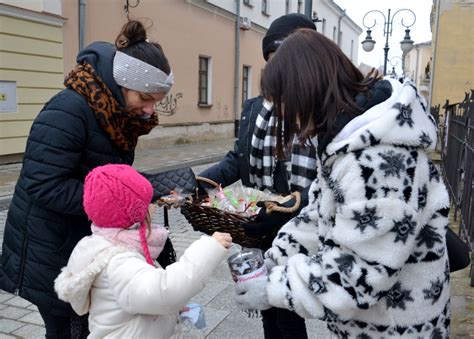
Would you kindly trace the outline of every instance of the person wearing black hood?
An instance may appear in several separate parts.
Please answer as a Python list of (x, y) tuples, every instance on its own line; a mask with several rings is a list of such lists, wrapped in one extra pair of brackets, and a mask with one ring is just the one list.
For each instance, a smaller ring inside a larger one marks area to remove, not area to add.
[[(245, 101), (241, 116), (239, 134), (233, 150), (228, 152), (222, 161), (200, 173), (199, 176), (211, 179), (225, 187), (241, 179), (243, 186), (256, 188), (260, 190), (269, 190), (282, 195), (287, 195), (292, 192), (297, 191), (301, 192), (302, 206), (307, 204), (307, 192), (310, 184), (316, 175), (315, 167), (316, 151), (312, 145), (302, 145), (295, 143), (289, 156), (285, 159), (277, 159), (274, 155), (275, 145), (275, 116), (271, 103), (258, 96)], [(304, 320), (295, 313), (282, 309), (273, 308), (261, 312), (265, 338), (307, 338), (306, 328)], [(304, 28), (316, 30), (315, 24), (305, 15), (293, 13), (278, 18), (272, 22), (262, 42), (263, 57), (267, 62), (282, 43), (286, 37), (296, 30)], [(272, 234), (298, 213), (284, 213), (274, 212), (270, 214), (265, 214), (265, 209), (262, 209), (254, 222), (243, 225), (246, 235), (258, 237), (264, 234)], [(270, 239), (270, 242), (263, 240), (258, 247), (265, 250), (271, 246), (271, 240), (268, 236), (260, 239)], [(287, 205), (291, 206), (295, 203), (290, 200)]]
[(93, 168), (107, 164), (132, 164), (138, 137), (147, 133), (159, 123), (153, 106), (164, 97), (174, 83), (174, 78), (167, 59), (160, 45), (148, 41), (144, 27), (139, 21), (130, 21), (124, 25), (114, 45), (106, 42), (95, 42), (80, 52), (77, 57), (77, 65), (67, 76), (64, 83), (66, 88), (49, 100), (34, 121), (28, 138), (21, 171), (7, 217), (4, 236), (0, 282), (1, 289), (20, 296), (36, 305), (45, 323), (47, 338), (85, 337), (88, 333), (87, 316), (79, 317), (72, 310), (69, 304), (59, 300), (54, 290), (54, 281), (67, 262), (73, 248), (81, 238), (90, 234), (90, 224), (82, 206), (84, 178)]

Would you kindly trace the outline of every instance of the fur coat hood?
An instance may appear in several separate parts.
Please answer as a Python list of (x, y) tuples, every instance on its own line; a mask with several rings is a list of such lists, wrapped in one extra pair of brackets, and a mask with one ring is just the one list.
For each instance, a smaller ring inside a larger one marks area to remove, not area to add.
[(436, 144), (437, 136), (436, 120), (426, 111), (426, 104), (423, 98), (419, 96), (414, 85), (409, 80), (402, 84), (395, 80), (384, 80), (391, 84), (392, 92), (389, 98), (383, 102), (373, 107), (350, 121), (339, 133), (326, 148), (325, 158), (341, 152), (353, 152), (371, 146), (382, 144), (420, 148), (426, 150), (433, 150)]

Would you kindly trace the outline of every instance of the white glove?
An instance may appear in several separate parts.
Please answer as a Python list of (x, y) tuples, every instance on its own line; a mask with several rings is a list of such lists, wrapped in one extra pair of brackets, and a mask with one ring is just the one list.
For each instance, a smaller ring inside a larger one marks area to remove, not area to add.
[(266, 310), (272, 307), (269, 303), (267, 297), (266, 288), (268, 283), (268, 279), (265, 275), (260, 277), (254, 278), (247, 281), (236, 284), (234, 288), (234, 298), (236, 305), (242, 309)]

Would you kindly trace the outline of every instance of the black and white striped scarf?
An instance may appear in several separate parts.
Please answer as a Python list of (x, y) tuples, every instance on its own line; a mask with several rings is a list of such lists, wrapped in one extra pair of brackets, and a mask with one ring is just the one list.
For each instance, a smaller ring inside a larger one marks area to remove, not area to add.
[[(272, 104), (264, 100), (263, 106), (256, 120), (256, 123), (251, 142), (250, 161), (250, 182), (255, 185), (258, 189), (267, 189), (274, 190), (273, 173), (276, 163), (274, 152), (276, 145), (276, 127), (277, 121), (276, 117), (272, 112)], [(288, 172), (290, 187), (290, 191), (300, 191), (309, 186), (316, 176), (316, 148), (308, 141), (307, 145), (302, 145), (295, 139), (292, 148), (291, 159), (285, 162)]]

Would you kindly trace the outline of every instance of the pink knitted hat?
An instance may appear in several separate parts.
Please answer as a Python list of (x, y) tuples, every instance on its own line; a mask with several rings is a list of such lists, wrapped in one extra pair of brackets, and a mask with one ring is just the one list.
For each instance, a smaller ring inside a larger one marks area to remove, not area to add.
[(140, 223), (139, 231), (142, 248), (146, 258), (147, 262), (153, 265), (146, 240), (146, 226), (145, 221), (153, 193), (153, 189), (149, 181), (130, 166), (124, 165), (109, 164), (104, 166), (97, 167), (88, 174), (85, 180), (83, 200), (84, 209), (90, 220), (98, 227), (111, 228), (127, 228), (136, 223)]

